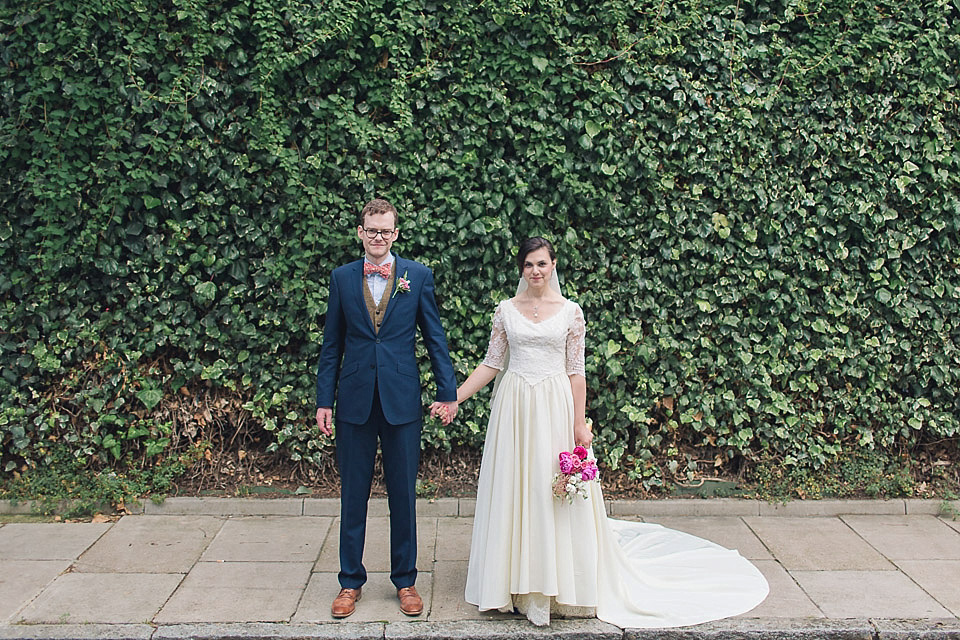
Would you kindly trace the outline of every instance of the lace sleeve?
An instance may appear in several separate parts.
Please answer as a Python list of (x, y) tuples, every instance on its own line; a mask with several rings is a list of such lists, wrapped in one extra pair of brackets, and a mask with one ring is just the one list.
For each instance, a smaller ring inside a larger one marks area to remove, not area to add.
[(486, 356), (482, 363), (483, 364), (495, 369), (502, 370), (508, 346), (507, 336), (504, 326), (501, 306), (498, 306), (494, 314), (491, 335)]
[(584, 316), (579, 305), (574, 304), (571, 320), (568, 329), (566, 341), (566, 374), (571, 375), (577, 374), (585, 377), (585, 338), (586, 332)]

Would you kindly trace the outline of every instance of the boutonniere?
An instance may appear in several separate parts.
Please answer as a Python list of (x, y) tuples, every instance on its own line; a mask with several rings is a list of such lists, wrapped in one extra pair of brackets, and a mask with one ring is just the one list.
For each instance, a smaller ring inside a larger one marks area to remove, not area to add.
[(392, 296), (390, 297), (395, 297), (398, 292), (403, 293), (407, 293), (410, 291), (411, 287), (409, 280), (407, 279), (408, 271), (405, 271), (403, 277), (397, 278), (396, 286)]

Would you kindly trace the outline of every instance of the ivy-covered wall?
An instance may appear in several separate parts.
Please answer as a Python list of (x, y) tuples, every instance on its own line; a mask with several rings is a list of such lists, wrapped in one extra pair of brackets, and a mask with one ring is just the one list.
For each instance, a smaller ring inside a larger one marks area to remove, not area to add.
[[(330, 449), (313, 431), (313, 381), (331, 268), (359, 255), (354, 216), (368, 198), (384, 195), (402, 211), (399, 253), (433, 266), (449, 340), (461, 377), (483, 357), (494, 303), (514, 289), (513, 250), (520, 238), (539, 233), (555, 240), (566, 293), (583, 305), (588, 321), (589, 409), (605, 464), (628, 466), (647, 486), (697, 465), (681, 452), (699, 444), (726, 460), (778, 459), (785, 466), (820, 466), (843, 451), (957, 438), (960, 421), (960, 95), (960, 4), (955, 0), (795, 0), (749, 3), (712, 0), (502, 1), (451, 3), (278, 0), (33, 0), (0, 3), (0, 309), (0, 460), (6, 472), (45, 461), (62, 444), (92, 462), (144, 464), (206, 437), (230, 440), (242, 428), (294, 460), (321, 460)], [(480, 445), (486, 416), (485, 395), (465, 406), (452, 427), (426, 425), (425, 446)]]

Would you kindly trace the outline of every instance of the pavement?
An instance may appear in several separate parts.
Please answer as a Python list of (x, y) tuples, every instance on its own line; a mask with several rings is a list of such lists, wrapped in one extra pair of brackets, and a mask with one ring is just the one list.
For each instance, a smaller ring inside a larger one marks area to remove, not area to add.
[[(458, 638), (496, 640), (552, 638), (597, 640), (771, 638), (866, 640), (921, 638), (960, 640), (960, 502), (929, 500), (800, 501), (778, 504), (736, 499), (690, 499), (607, 502), (611, 517), (660, 523), (738, 550), (764, 573), (770, 585), (770, 596), (754, 610), (734, 618), (679, 629), (623, 629), (595, 620), (554, 620), (550, 627), (536, 628), (518, 615), (479, 612), (462, 600), (475, 504), (471, 499), (443, 499), (418, 503), (419, 558), (417, 587), (426, 602), (423, 616), (410, 619), (400, 613), (389, 577), (388, 517), (386, 500), (371, 500), (365, 561), (370, 576), (354, 616), (335, 622), (328, 611), (337, 590), (339, 501), (332, 499), (171, 498), (159, 504), (148, 502), (114, 522), (0, 524), (0, 639), (258, 639), (435, 639)], [(0, 523), (14, 518), (3, 517), (30, 509), (0, 502)]]

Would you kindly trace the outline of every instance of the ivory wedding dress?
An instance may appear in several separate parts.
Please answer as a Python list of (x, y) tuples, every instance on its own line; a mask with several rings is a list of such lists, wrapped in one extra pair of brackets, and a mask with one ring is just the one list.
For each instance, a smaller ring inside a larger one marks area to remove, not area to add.
[(574, 403), (568, 374), (584, 374), (585, 323), (579, 305), (566, 299), (561, 311), (536, 323), (523, 316), (510, 299), (497, 305), (485, 364), (501, 371), (493, 391), (489, 424), (482, 457), (465, 599), (483, 610), (522, 611), (535, 625), (549, 624), (551, 613), (567, 616), (593, 616), (621, 627), (665, 627), (689, 625), (743, 613), (758, 605), (768, 594), (768, 584), (757, 569), (737, 553), (702, 539), (653, 524), (608, 520), (599, 483), (590, 481), (588, 499), (574, 498), (572, 504), (553, 497), (552, 479), (559, 469), (558, 453), (573, 450)]

